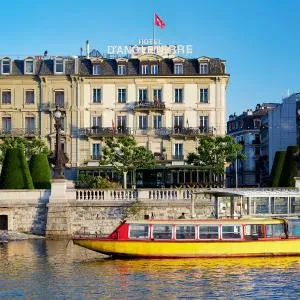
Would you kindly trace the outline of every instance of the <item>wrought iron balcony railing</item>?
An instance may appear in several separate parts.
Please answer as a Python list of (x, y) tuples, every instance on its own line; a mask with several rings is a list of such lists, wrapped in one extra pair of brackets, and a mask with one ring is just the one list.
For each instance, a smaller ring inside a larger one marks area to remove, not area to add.
[(11, 129), (0, 129), (0, 136), (3, 137), (9, 137), (7, 136), (14, 137), (22, 136), (31, 137), (40, 135), (40, 130), (36, 128), (35, 129), (17, 128), (13, 128)]
[(138, 101), (140, 102), (135, 102), (133, 108), (135, 110), (164, 110), (165, 108), (165, 104), (163, 102), (159, 101)]
[(171, 135), (174, 136), (181, 136), (194, 137), (204, 135), (212, 135), (213, 133), (213, 127), (179, 127), (174, 126), (176, 127), (171, 128)]
[(175, 160), (179, 161), (180, 160), (184, 160), (184, 155), (172, 155), (172, 159)]
[(127, 127), (119, 127), (115, 128), (111, 127), (100, 127), (92, 126), (94, 127), (86, 128), (80, 128), (79, 131), (79, 136), (96, 137), (104, 137), (119, 136), (123, 136), (130, 135), (131, 133), (131, 129)]

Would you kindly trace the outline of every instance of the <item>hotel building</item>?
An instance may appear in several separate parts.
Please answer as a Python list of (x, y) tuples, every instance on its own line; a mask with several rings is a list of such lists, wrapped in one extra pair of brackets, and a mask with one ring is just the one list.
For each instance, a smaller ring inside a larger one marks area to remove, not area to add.
[(99, 160), (107, 137), (120, 136), (130, 134), (134, 136), (138, 144), (146, 147), (154, 153), (158, 168), (168, 168), (173, 171), (167, 174), (168, 178), (163, 178), (159, 171), (151, 177), (156, 176), (156, 185), (161, 180), (170, 184), (189, 183), (198, 183), (203, 173), (184, 163), (187, 153), (195, 151), (200, 138), (209, 135), (224, 135), (226, 128), (225, 114), (226, 110), (226, 89), (229, 77), (226, 71), (225, 61), (217, 58), (201, 57), (192, 60), (180, 57), (164, 58), (151, 53), (134, 58), (108, 58), (87, 56), (71, 57), (59, 57), (39, 56), (16, 59), (6, 57), (0, 58), (0, 112), (1, 122), (0, 138), (15, 136), (33, 137), (38, 136), (47, 140), (52, 150), (55, 146), (55, 134), (53, 112), (58, 105), (65, 113), (63, 125), (62, 146), (69, 159), (66, 175), (70, 178), (75, 178), (79, 170), (83, 171), (87, 170), (93, 174), (100, 174)]

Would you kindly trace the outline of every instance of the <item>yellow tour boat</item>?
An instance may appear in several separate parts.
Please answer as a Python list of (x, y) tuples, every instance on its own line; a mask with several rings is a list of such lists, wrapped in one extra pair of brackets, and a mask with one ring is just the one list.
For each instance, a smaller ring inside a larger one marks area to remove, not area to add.
[(224, 257), (293, 256), (300, 256), (300, 219), (268, 218), (243, 218), (239, 219), (214, 219), (200, 220), (190, 219), (158, 220), (150, 219), (138, 221), (123, 221), (108, 237), (86, 236), (77, 235), (73, 237), (73, 243), (82, 247), (104, 254), (117, 257), (171, 258)]

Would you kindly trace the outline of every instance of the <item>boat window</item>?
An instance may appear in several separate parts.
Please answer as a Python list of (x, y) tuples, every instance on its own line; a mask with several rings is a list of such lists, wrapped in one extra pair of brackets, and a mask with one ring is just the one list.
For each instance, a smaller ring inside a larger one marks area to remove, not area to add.
[(176, 239), (195, 239), (195, 226), (187, 225), (178, 225), (180, 226), (176, 226)]
[(199, 228), (199, 239), (217, 239), (219, 238), (219, 234), (218, 231), (219, 227), (216, 225), (200, 225)]
[(266, 226), (266, 237), (284, 237), (285, 235), (284, 228), (284, 224), (269, 224), (267, 225)]
[(256, 225), (257, 224), (253, 224), (249, 225), (245, 225), (244, 228), (244, 238), (247, 239), (255, 239), (262, 238), (264, 237), (264, 233), (263, 228), (264, 226), (262, 224)]
[(170, 225), (153, 225), (153, 238), (156, 239), (171, 239), (172, 237), (172, 226)]
[(241, 237), (241, 226), (239, 225), (223, 225), (222, 228), (222, 238), (225, 239), (240, 239)]
[(289, 235), (292, 236), (300, 237), (300, 219), (294, 220), (288, 220), (288, 227)]
[(131, 238), (142, 239), (149, 238), (149, 225), (145, 224), (137, 224), (135, 225), (130, 225), (129, 230), (129, 237)]

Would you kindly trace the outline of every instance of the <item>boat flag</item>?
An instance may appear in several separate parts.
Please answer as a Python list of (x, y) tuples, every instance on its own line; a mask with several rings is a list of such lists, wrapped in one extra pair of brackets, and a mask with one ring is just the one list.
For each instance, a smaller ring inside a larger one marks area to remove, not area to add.
[(165, 24), (161, 18), (155, 13), (154, 16), (154, 25), (155, 25), (161, 28), (162, 29), (166, 28), (165, 27)]

